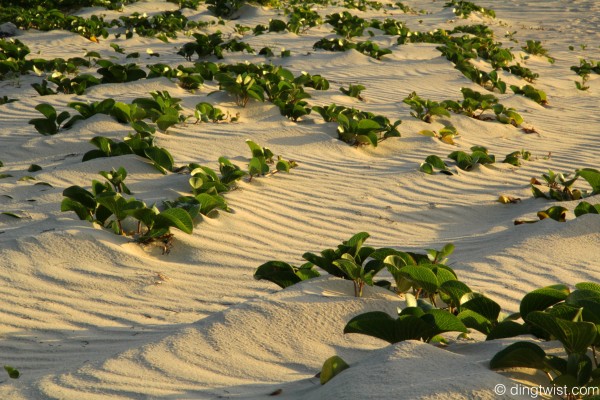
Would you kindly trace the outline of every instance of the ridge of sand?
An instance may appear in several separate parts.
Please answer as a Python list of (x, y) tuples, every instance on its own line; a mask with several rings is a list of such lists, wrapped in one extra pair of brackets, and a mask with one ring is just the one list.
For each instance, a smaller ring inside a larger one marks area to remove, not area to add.
[[(514, 127), (457, 116), (447, 119), (461, 132), (456, 148), (417, 134), (418, 130), (442, 128), (440, 120), (430, 125), (412, 118), (402, 99), (413, 91), (430, 100), (459, 99), (461, 87), (481, 88), (467, 80), (429, 44), (395, 45), (392, 38), (376, 33), (372, 40), (394, 51), (380, 62), (354, 51), (335, 53), (311, 50), (319, 38), (333, 36), (328, 26), (318, 26), (301, 35), (278, 32), (244, 39), (255, 48), (290, 49), (293, 57), (272, 59), (297, 74), (304, 71), (325, 76), (332, 84), (328, 92), (309, 90), (311, 104), (341, 104), (403, 120), (400, 139), (385, 140), (376, 148), (352, 148), (336, 139), (335, 124), (325, 123), (316, 113), (295, 124), (281, 116), (274, 104), (250, 102), (244, 110), (209, 82), (191, 94), (164, 78), (92, 87), (83, 95), (38, 96), (30, 84), (41, 79), (35, 76), (0, 82), (1, 93), (20, 101), (0, 106), (0, 171), (14, 176), (0, 180), (0, 211), (21, 214), (21, 220), (0, 214), (0, 361), (20, 369), (20, 380), (0, 379), (1, 399), (109, 399), (260, 398), (281, 387), (286, 398), (387, 398), (392, 392), (404, 398), (493, 398), (493, 383), (508, 383), (507, 378), (488, 370), (485, 362), (509, 341), (451, 345), (448, 350), (412, 342), (388, 346), (376, 339), (341, 334), (346, 320), (365, 310), (385, 310), (393, 314), (400, 300), (384, 290), (367, 287), (365, 300), (351, 297), (351, 283), (325, 277), (284, 290), (251, 277), (258, 265), (273, 259), (299, 264), (303, 253), (333, 247), (359, 230), (371, 233), (368, 245), (414, 251), (455, 243), (452, 266), (467, 285), (492, 297), (507, 311), (516, 311), (521, 296), (534, 288), (560, 282), (597, 281), (600, 274), (600, 222), (594, 214), (562, 222), (542, 221), (532, 225), (512, 226), (516, 218), (531, 218), (554, 203), (530, 197), (529, 179), (551, 169), (565, 173), (582, 167), (600, 167), (600, 78), (592, 74), (587, 92), (577, 91), (573, 83), (578, 77), (568, 69), (582, 58), (600, 60), (600, 5), (594, 1), (476, 1), (497, 11), (497, 19), (458, 19), (439, 2), (404, 2), (433, 13), (424, 15), (350, 11), (368, 18), (393, 17), (407, 22), (412, 29), (452, 28), (458, 24), (485, 22), (495, 30), (497, 39), (510, 44), (503, 34), (517, 30), (514, 52), (528, 39), (541, 40), (556, 63), (534, 56), (522, 62), (541, 75), (534, 85), (548, 93), (550, 105), (546, 108), (513, 93), (496, 94), (504, 105), (515, 107), (540, 134), (525, 134)], [(187, 113), (204, 100), (241, 117), (237, 124), (183, 124), (156, 135), (158, 145), (169, 150), (179, 166), (193, 161), (216, 168), (220, 155), (245, 165), (249, 153), (244, 140), (249, 138), (300, 164), (293, 172), (240, 183), (240, 188), (226, 195), (233, 212), (199, 221), (192, 236), (177, 232), (173, 251), (164, 257), (158, 248), (143, 247), (60, 211), (63, 189), (74, 184), (88, 187), (99, 171), (124, 166), (129, 172), (127, 182), (134, 195), (150, 204), (188, 192), (187, 176), (178, 174), (160, 175), (150, 164), (134, 156), (80, 161), (94, 135), (121, 139), (130, 131), (107, 116), (96, 116), (52, 137), (40, 136), (27, 121), (38, 116), (33, 107), (45, 101), (64, 111), (69, 101), (95, 101), (110, 97), (127, 102), (156, 90), (166, 90), (182, 100)], [(186, 64), (175, 50), (190, 39), (182, 35), (166, 44), (154, 38), (108, 39), (95, 44), (73, 33), (25, 31), (17, 37), (43, 58), (82, 56), (91, 49), (126, 62), (108, 46), (111, 41), (142, 54), (138, 64)], [(535, 158), (518, 169), (502, 164), (450, 176), (421, 174), (417, 168), (428, 154), (445, 155), (482, 144), (500, 159), (514, 150), (529, 149)], [(232, 35), (236, 22), (251, 26), (284, 16), (272, 9), (244, 6), (239, 19), (208, 28)], [(325, 359), (339, 353), (352, 367), (321, 388), (313, 377)], [(172, 3), (140, 2), (126, 7), (126, 13), (176, 9)], [(337, 88), (352, 83), (366, 86), (364, 103), (343, 95)], [(265, 62), (263, 56), (226, 52), (224, 62)], [(502, 205), (495, 202), (500, 193), (522, 198), (518, 205)], [(215, 19), (205, 11), (184, 11), (193, 20)], [(436, 377), (434, 386), (420, 384), (415, 371)], [(17, 180), (29, 174), (53, 187)], [(515, 77), (502, 73), (508, 84), (526, 84)], [(322, 16), (343, 9), (317, 7)], [(26, 171), (33, 162), (44, 168), (35, 174)], [(565, 202), (560, 204), (572, 211), (578, 202)], [(121, 14), (102, 10), (112, 19)], [(161, 57), (145, 55), (150, 48)], [(81, 16), (99, 11), (82, 9)]]

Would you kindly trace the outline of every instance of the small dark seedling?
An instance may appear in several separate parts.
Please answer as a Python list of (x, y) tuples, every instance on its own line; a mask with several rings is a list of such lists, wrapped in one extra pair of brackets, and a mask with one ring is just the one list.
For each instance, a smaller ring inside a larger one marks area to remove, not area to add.
[(29, 120), (29, 124), (34, 125), (35, 129), (44, 136), (57, 134), (62, 129), (70, 129), (77, 120), (81, 119), (81, 116), (75, 116), (70, 119), (70, 112), (64, 111), (59, 114), (52, 105), (45, 103), (36, 106), (35, 109), (45, 116), (45, 118), (37, 118)]
[(364, 102), (364, 98), (361, 96), (361, 92), (366, 89), (365, 86), (358, 84), (356, 85), (350, 84), (348, 88), (340, 87), (340, 91), (346, 95), (352, 97)]
[(449, 154), (448, 157), (456, 162), (458, 168), (467, 171), (472, 170), (476, 164), (487, 165), (495, 163), (495, 156), (489, 154), (487, 149), (482, 146), (474, 146), (470, 148), (471, 154), (466, 153), (462, 151), (455, 151)]
[(416, 118), (420, 119), (431, 124), (433, 116), (443, 116), (450, 117), (450, 113), (439, 103), (434, 101), (428, 100), (423, 99), (416, 94), (416, 92), (413, 92), (403, 100), (404, 103), (409, 105), (412, 110), (411, 115)]
[[(535, 178), (531, 178), (531, 187), (534, 198), (543, 198), (561, 201), (565, 201), (578, 200), (593, 195), (600, 194), (600, 171), (590, 168), (585, 168), (576, 171), (572, 179), (569, 174), (556, 173), (550, 169), (547, 174), (542, 174), (544, 185), (548, 187), (548, 192), (545, 193), (537, 187), (543, 184)], [(576, 189), (573, 187), (575, 183), (581, 176), (592, 187), (591, 191)]]

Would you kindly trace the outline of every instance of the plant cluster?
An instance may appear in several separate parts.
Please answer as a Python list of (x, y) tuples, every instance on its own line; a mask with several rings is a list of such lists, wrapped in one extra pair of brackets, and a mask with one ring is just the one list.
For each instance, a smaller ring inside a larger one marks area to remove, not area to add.
[(473, 12), (479, 12), (485, 16), (493, 18), (496, 16), (494, 10), (489, 9), (479, 6), (474, 3), (469, 1), (457, 0), (451, 0), (446, 3), (444, 7), (453, 7), (454, 14), (463, 18), (467, 18)]
[(433, 116), (443, 116), (450, 117), (450, 114), (444, 106), (437, 102), (423, 99), (417, 95), (414, 91), (402, 101), (412, 109), (411, 115), (416, 118), (431, 124)]
[[(472, 146), (470, 154), (463, 151), (455, 151), (446, 156), (455, 162), (458, 168), (465, 171), (471, 171), (477, 164), (482, 165), (489, 165), (495, 163), (496, 159), (494, 155), (490, 154), (486, 148), (482, 146)], [(435, 155), (431, 155), (426, 158), (424, 162), (420, 164), (419, 171), (429, 174), (433, 174), (437, 169), (441, 173), (448, 175), (453, 175), (448, 166), (441, 158)], [(522, 150), (513, 152), (507, 155), (502, 162), (517, 166), (521, 166), (521, 160), (529, 160), (531, 155), (528, 151)]]
[(226, 50), (232, 52), (240, 52), (245, 51), (249, 53), (254, 53), (254, 49), (247, 44), (233, 39), (226, 42), (223, 40), (221, 31), (216, 32), (211, 34), (195, 33), (191, 35), (197, 40), (184, 44), (177, 54), (181, 55), (191, 62), (192, 55), (196, 54), (200, 58), (207, 57), (213, 55), (219, 59), (223, 59), (223, 51)]
[[(123, 182), (127, 175), (126, 169), (122, 168), (108, 172), (103, 171), (99, 173), (108, 180), (104, 182), (92, 180), (91, 192), (77, 185), (66, 188), (63, 192), (64, 199), (61, 204), (61, 212), (74, 211), (81, 220), (87, 220), (109, 228), (116, 234), (123, 235), (136, 235), (139, 242), (146, 243), (159, 240), (170, 241), (173, 235), (169, 232), (172, 226), (186, 233), (191, 234), (193, 230), (193, 223), (192, 218), (188, 212), (181, 208), (171, 208), (161, 211), (154, 205), (148, 206), (143, 202), (131, 197), (124, 197), (122, 193), (131, 194)], [(137, 221), (137, 228), (135, 232), (130, 232), (125, 229), (123, 223), (128, 217)]]
[(325, 22), (331, 25), (335, 33), (347, 39), (357, 36), (362, 36), (365, 28), (369, 26), (368, 22), (366, 20), (355, 15), (350, 14), (348, 11), (326, 15)]
[(438, 131), (427, 130), (423, 130), (418, 132), (419, 134), (430, 137), (434, 137), (445, 143), (453, 145), (455, 144), (454, 139), (459, 136), (457, 129), (452, 125), (446, 125)]
[(144, 14), (134, 13), (128, 16), (122, 16), (118, 18), (121, 22), (120, 26), (125, 27), (125, 36), (128, 40), (135, 33), (140, 36), (147, 37), (152, 37), (156, 36), (164, 41), (167, 38), (177, 38), (176, 32), (198, 28), (202, 24), (197, 22), (191, 21), (179, 11), (168, 11), (149, 17)]
[[(567, 174), (557, 173), (551, 170), (546, 174), (542, 174), (543, 183), (535, 178), (531, 178), (531, 187), (534, 198), (543, 198), (558, 201), (566, 201), (579, 200), (583, 198), (595, 195), (600, 193), (600, 171), (590, 168), (578, 169), (572, 178)], [(591, 191), (575, 189), (574, 185), (581, 176), (591, 187)], [(548, 190), (546, 194), (537, 186), (546, 186)]]
[(576, 86), (579, 90), (585, 90), (589, 89), (589, 86), (586, 86), (590, 74), (593, 72), (600, 75), (600, 61), (596, 62), (592, 60), (580, 59), (580, 66), (572, 66), (570, 69), (580, 76), (583, 82), (575, 82)]

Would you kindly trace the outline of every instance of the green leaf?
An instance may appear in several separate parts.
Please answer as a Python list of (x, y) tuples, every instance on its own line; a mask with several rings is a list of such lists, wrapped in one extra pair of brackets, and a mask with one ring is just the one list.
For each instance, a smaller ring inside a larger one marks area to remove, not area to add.
[(494, 301), (486, 297), (482, 296), (477, 296), (467, 301), (460, 306), (462, 311), (464, 309), (470, 310), (477, 313), (481, 315), (490, 321), (496, 321), (500, 313), (501, 309), (500, 305)]
[(334, 377), (344, 370), (350, 367), (343, 359), (338, 356), (332, 356), (324, 362), (320, 375), (320, 381), (321, 385), (323, 385), (330, 381)]
[(16, 369), (10, 366), (6, 365), (4, 367), (5, 370), (8, 374), (10, 378), (14, 379), (18, 379), (20, 376), (20, 372)]
[(574, 213), (576, 217), (578, 217), (585, 214), (600, 214), (600, 204), (594, 205), (584, 201), (583, 201), (578, 204), (574, 210)]
[(569, 288), (563, 285), (558, 286), (550, 286), (538, 289), (535, 290), (525, 295), (521, 301), (519, 312), (524, 320), (530, 312), (537, 311), (543, 311), (553, 305), (565, 300), (569, 294)]
[(600, 293), (600, 284), (595, 282), (580, 282), (575, 285), (576, 288), (580, 290), (587, 290), (594, 291)]
[(448, 295), (452, 300), (452, 305), (459, 308), (461, 300), (466, 293), (472, 292), (468, 286), (462, 282), (457, 280), (449, 280), (451, 281), (446, 281), (441, 284), (439, 290), (444, 293)]
[(433, 166), (429, 163), (425, 162), (420, 164), (419, 170), (424, 173), (432, 175), (434, 172)]
[(157, 147), (150, 147), (143, 150), (148, 158), (152, 161), (159, 171), (166, 175), (166, 171), (172, 171), (174, 163), (173, 159), (170, 153), (166, 149)]
[(529, 330), (526, 325), (520, 324), (514, 321), (509, 320), (505, 320), (500, 322), (495, 326), (491, 330), (487, 335), (486, 340), (492, 340), (497, 339), (508, 338), (517, 336), (521, 335), (530, 334)]
[(577, 175), (582, 177), (589, 183), (593, 190), (592, 194), (600, 194), (600, 171), (590, 168), (584, 168), (586, 169), (581, 169), (577, 171)]
[(163, 211), (156, 216), (155, 228), (170, 227), (175, 227), (188, 234), (191, 234), (193, 231), (193, 221), (189, 213), (181, 208), (170, 208)]
[(43, 103), (36, 106), (35, 109), (44, 115), (45, 117), (53, 122), (57, 120), (57, 114), (55, 109), (52, 105), (45, 103)]
[(1, 215), (6, 215), (16, 219), (21, 219), (22, 217), (14, 213), (10, 212), (0, 212)]
[(81, 204), (88, 209), (93, 210), (97, 207), (97, 202), (93, 194), (79, 186), (75, 185), (67, 188), (62, 192), (63, 196), (67, 197)]
[(304, 280), (294, 272), (294, 267), (287, 263), (280, 261), (270, 261), (261, 265), (260, 265), (254, 274), (254, 278), (258, 280), (264, 279), (279, 285), (282, 289)]
[(224, 198), (215, 194), (201, 193), (195, 196), (196, 200), (199, 202), (200, 206), (199, 212), (204, 215), (209, 215), (213, 210), (220, 209), (226, 211), (230, 210), (229, 209), (226, 202)]
[(432, 294), (436, 292), (439, 287), (439, 283), (437, 278), (435, 274), (428, 268), (421, 266), (407, 266), (399, 269), (399, 274), (403, 276), (406, 279), (413, 283), (416, 288), (421, 288), (428, 293)]
[(395, 343), (406, 340), (418, 340), (429, 333), (430, 328), (428, 324), (416, 316), (408, 315), (395, 319), (385, 312), (375, 311), (361, 314), (351, 319), (344, 328), (344, 333), (358, 333), (378, 338), (391, 343)]
[(170, 127), (179, 123), (179, 120), (178, 115), (170, 114), (164, 114), (159, 117), (155, 122), (160, 130), (164, 132), (165, 131)]
[(536, 344), (529, 342), (517, 342), (510, 345), (496, 354), (490, 362), (490, 369), (496, 369), (519, 368), (532, 368), (542, 370), (546, 370), (546, 354), (544, 350)]
[(569, 354), (575, 353), (584, 355), (588, 348), (594, 341), (596, 337), (597, 331), (595, 324), (587, 322), (574, 322), (556, 318), (547, 313), (539, 311), (535, 311), (527, 314), (526, 321), (544, 330), (561, 342), (565, 348), (566, 352)]

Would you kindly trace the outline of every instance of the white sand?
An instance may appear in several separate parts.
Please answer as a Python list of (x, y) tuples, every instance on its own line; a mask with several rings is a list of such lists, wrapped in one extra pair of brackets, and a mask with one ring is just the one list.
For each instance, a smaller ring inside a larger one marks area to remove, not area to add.
[[(508, 47), (505, 32), (517, 31), (516, 54), (527, 39), (541, 40), (556, 63), (534, 56), (522, 62), (540, 75), (534, 86), (547, 92), (550, 105), (545, 108), (521, 96), (496, 94), (504, 105), (515, 107), (540, 134), (525, 134), (515, 127), (453, 115), (449, 120), (462, 133), (455, 147), (416, 134), (421, 129), (440, 129), (439, 121), (430, 125), (412, 118), (402, 99), (413, 91), (431, 100), (459, 99), (461, 86), (485, 91), (462, 76), (430, 43), (396, 46), (394, 37), (377, 36), (373, 39), (394, 51), (380, 62), (353, 51), (338, 53), (311, 50), (314, 41), (332, 35), (327, 24), (299, 36), (287, 33), (245, 38), (257, 50), (268, 44), (277, 54), (282, 47), (292, 50), (292, 58), (275, 59), (297, 74), (302, 70), (328, 78), (333, 86), (326, 92), (311, 91), (310, 104), (341, 104), (402, 119), (401, 138), (384, 141), (376, 148), (353, 148), (336, 139), (335, 124), (325, 124), (316, 113), (296, 124), (281, 116), (273, 104), (251, 102), (242, 110), (226, 94), (207, 95), (217, 87), (209, 82), (192, 95), (165, 78), (92, 87), (82, 96), (38, 96), (29, 84), (40, 80), (34, 76), (0, 82), (0, 93), (21, 101), (0, 106), (0, 172), (14, 175), (0, 181), (0, 211), (20, 214), (21, 220), (0, 214), (0, 362), (20, 369), (21, 379), (0, 378), (0, 399), (146, 399), (261, 398), (280, 388), (284, 398), (326, 399), (337, 398), (494, 398), (494, 384), (511, 384), (508, 378), (487, 369), (488, 360), (509, 341), (451, 345), (445, 350), (414, 341), (388, 346), (380, 340), (341, 333), (347, 320), (364, 311), (383, 310), (393, 314), (401, 298), (378, 288), (366, 288), (363, 300), (352, 297), (352, 282), (331, 278), (319, 278), (281, 291), (272, 283), (252, 279), (256, 267), (269, 259), (301, 264), (301, 254), (335, 246), (358, 231), (370, 232), (369, 245), (415, 251), (455, 243), (452, 266), (472, 289), (489, 295), (509, 311), (516, 311), (522, 294), (547, 284), (596, 281), (600, 275), (600, 219), (594, 214), (560, 223), (549, 220), (530, 225), (512, 226), (516, 218), (535, 218), (535, 213), (554, 203), (530, 197), (529, 179), (551, 169), (566, 173), (582, 167), (600, 167), (600, 78), (592, 74), (587, 92), (577, 91), (573, 82), (580, 78), (568, 69), (582, 58), (600, 60), (600, 5), (595, 1), (476, 1), (497, 11), (497, 19), (458, 19), (439, 1), (404, 3), (433, 12), (426, 15), (349, 11), (367, 17), (395, 17), (415, 29), (451, 28), (459, 24), (485, 22)], [(170, 255), (161, 255), (159, 248), (145, 248), (76, 218), (75, 213), (60, 213), (63, 188), (76, 184), (87, 188), (99, 171), (124, 165), (133, 194), (150, 204), (189, 191), (185, 174), (161, 175), (137, 157), (104, 158), (81, 163), (81, 156), (93, 147), (87, 141), (97, 135), (120, 139), (130, 131), (107, 116), (96, 116), (54, 136), (42, 137), (26, 121), (39, 116), (33, 107), (47, 101), (63, 111), (69, 101), (111, 98), (126, 102), (157, 89), (184, 99), (187, 113), (201, 100), (242, 116), (237, 124), (182, 124), (157, 137), (157, 143), (171, 152), (178, 166), (195, 161), (215, 168), (222, 154), (243, 165), (249, 152), (244, 141), (247, 137), (300, 164), (292, 172), (240, 183), (240, 189), (226, 195), (233, 212), (199, 221), (192, 236), (176, 231), (175, 245)], [(112, 40), (129, 52), (142, 52), (141, 65), (163, 62), (176, 66), (185, 62), (175, 49), (190, 40), (183, 35), (167, 44), (151, 38), (109, 39), (96, 44), (72, 33), (26, 31), (17, 37), (31, 48), (33, 56), (47, 58), (81, 56), (91, 50), (125, 59), (108, 46)], [(506, 154), (525, 148), (535, 157), (518, 169), (502, 163), (449, 177), (419, 173), (418, 166), (430, 153), (440, 155), (482, 144), (501, 161)], [(324, 360), (337, 353), (352, 366), (322, 388), (315, 376)], [(245, 6), (239, 19), (217, 27), (229, 34), (236, 23), (252, 26), (278, 16), (273, 10)], [(126, 7), (126, 13), (175, 9), (171, 3), (142, 2)], [(340, 94), (338, 86), (363, 83), (366, 103)], [(226, 52), (224, 62), (265, 61), (262, 56)], [(523, 198), (519, 204), (503, 205), (494, 201), (502, 194)], [(27, 174), (54, 187), (16, 180)], [(193, 19), (210, 19), (206, 11), (185, 11)], [(526, 84), (513, 76), (502, 74), (507, 84)], [(26, 172), (33, 162), (44, 167), (39, 173)], [(323, 16), (340, 8), (318, 9)], [(146, 57), (148, 47), (161, 57)], [(559, 203), (572, 210), (578, 202)], [(106, 11), (110, 19), (120, 14)]]

